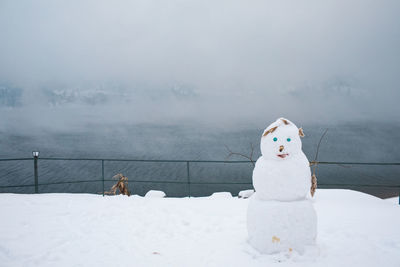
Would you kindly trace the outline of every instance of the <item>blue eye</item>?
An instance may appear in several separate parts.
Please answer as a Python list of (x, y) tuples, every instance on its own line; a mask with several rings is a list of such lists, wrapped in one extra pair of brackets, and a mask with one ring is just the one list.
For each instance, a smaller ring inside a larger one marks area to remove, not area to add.
[(274, 143), (275, 142), (278, 140), (275, 136), (273, 139)]
[(290, 142), (291, 140), (291, 138), (287, 138), (287, 142)]

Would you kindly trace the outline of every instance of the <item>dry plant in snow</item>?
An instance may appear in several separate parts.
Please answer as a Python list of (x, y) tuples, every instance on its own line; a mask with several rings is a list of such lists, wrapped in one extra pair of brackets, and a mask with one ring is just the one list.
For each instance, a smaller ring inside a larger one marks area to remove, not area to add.
[(116, 192), (118, 189), (120, 194), (130, 196), (130, 193), (128, 189), (128, 178), (122, 174), (121, 173), (116, 175), (111, 179), (118, 179), (117, 183), (112, 186), (110, 190), (111, 191), (105, 192), (105, 194), (110, 195), (116, 195)]

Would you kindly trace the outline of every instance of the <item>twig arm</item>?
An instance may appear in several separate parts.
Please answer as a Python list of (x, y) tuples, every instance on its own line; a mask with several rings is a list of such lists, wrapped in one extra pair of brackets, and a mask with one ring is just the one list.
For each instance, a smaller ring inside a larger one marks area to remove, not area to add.
[(314, 196), (317, 186), (316, 169), (317, 171), (318, 161), (318, 156), (321, 143), (322, 140), (328, 131), (329, 128), (326, 128), (324, 132), (321, 136), (318, 143), (315, 156), (313, 161), (310, 162), (310, 167), (313, 166), (314, 166), (312, 173), (311, 180), (311, 187), (310, 192), (312, 197)]
[(249, 160), (253, 165), (254, 167), (255, 165), (255, 163), (253, 159), (254, 149), (253, 144), (252, 146), (252, 142), (251, 144), (250, 142), (251, 148), (250, 156), (248, 156), (244, 154), (236, 152), (233, 152), (226, 144), (225, 146), (229, 153), (227, 157), (226, 157), (227, 159), (234, 155), (243, 157)]

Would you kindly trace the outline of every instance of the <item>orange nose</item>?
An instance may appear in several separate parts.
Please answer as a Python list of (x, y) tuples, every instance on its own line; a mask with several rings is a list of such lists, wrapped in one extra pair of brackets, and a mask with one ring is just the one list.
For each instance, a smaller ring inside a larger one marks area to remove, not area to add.
[(284, 146), (282, 144), (279, 148), (279, 152), (282, 152), (284, 150)]

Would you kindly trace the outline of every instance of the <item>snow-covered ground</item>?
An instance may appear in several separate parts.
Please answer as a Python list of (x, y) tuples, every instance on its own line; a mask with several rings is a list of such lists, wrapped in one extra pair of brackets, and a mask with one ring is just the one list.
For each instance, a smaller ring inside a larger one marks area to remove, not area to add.
[(393, 203), (399, 205), (400, 203), (399, 197), (395, 197), (386, 199), (385, 200)]
[(364, 266), (400, 266), (400, 206), (362, 193), (346, 190), (318, 190), (316, 194), (315, 205), (318, 216), (318, 229), (317, 246), (309, 248), (302, 256), (292, 251), (292, 254), (263, 255), (254, 250), (247, 242), (246, 215), (248, 200), (230, 197), (188, 198), (145, 198), (137, 196), (103, 196), (84, 194), (50, 194), (30, 195), (0, 194), (0, 266), (210, 266)]

